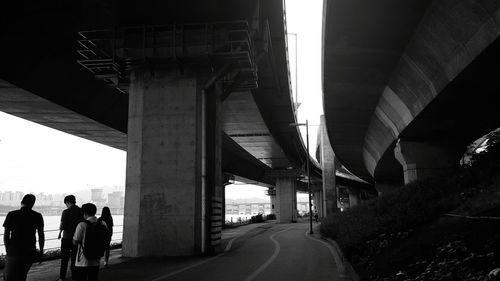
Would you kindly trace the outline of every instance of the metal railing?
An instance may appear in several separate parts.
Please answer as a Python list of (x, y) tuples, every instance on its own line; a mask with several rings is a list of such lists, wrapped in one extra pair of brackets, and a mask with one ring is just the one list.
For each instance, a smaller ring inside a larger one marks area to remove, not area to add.
[[(54, 241), (59, 240), (56, 235), (59, 233), (59, 229), (50, 229), (48, 230), (44, 230), (45, 236), (53, 236), (55, 237), (50, 237), (45, 239), (45, 245), (54, 243), (50, 241)], [(111, 240), (112, 244), (113, 242), (118, 243), (122, 241), (123, 227), (123, 225), (114, 225), (113, 228), (114, 229), (112, 238), (118, 236), (115, 234), (119, 234), (120, 238), (116, 238)], [(45, 248), (44, 249), (44, 253), (60, 249), (60, 244), (57, 246)], [(3, 242), (3, 238), (4, 234), (0, 232), (0, 247), (4, 247), (5, 245)], [(50, 234), (57, 233), (55, 236)], [(37, 239), (37, 244), (38, 242), (38, 237)]]
[(162, 62), (170, 60), (184, 63), (205, 61), (214, 66), (230, 64), (232, 71), (224, 77), (224, 83), (232, 88), (249, 89), (257, 87), (257, 70), (254, 60), (254, 45), (251, 38), (247, 21), (233, 21), (229, 22), (180, 24), (125, 27), (113, 29), (82, 31), (78, 32), (80, 38), (77, 42), (81, 48), (76, 51), (80, 56), (78, 63), (94, 74), (97, 79), (104, 80), (110, 86), (116, 88), (124, 93), (128, 92), (129, 75), (132, 68), (143, 63), (158, 61)]

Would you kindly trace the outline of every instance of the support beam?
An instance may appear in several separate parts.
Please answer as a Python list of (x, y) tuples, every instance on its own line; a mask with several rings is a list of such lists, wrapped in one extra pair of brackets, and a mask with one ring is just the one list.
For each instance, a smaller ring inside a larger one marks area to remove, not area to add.
[(359, 193), (352, 189), (349, 189), (349, 195), (350, 207), (353, 207), (359, 205), (361, 203), (361, 199), (360, 198)]
[(376, 182), (375, 181), (374, 187), (377, 191), (379, 196), (389, 193), (401, 187), (401, 185), (396, 184), (392, 183)]
[(277, 222), (280, 223), (288, 223), (297, 221), (297, 209), (296, 186), (296, 177), (277, 177), (276, 180), (276, 202), (275, 206)]
[(276, 189), (274, 188), (269, 188), (268, 191), (268, 193), (270, 197), (270, 205), (271, 203), (270, 213), (276, 215)]
[(439, 176), (449, 171), (457, 161), (454, 157), (453, 151), (450, 146), (438, 143), (430, 142), (403, 140), (405, 139), (398, 139), (395, 149), (394, 148), (395, 157), (403, 167), (405, 184), (418, 180)]
[(123, 255), (130, 257), (159, 256), (179, 256), (215, 253), (219, 250), (222, 209), (222, 183), (220, 165), (220, 126), (219, 121), (220, 101), (218, 97), (222, 87), (216, 83), (207, 88), (204, 82), (208, 80), (197, 71), (189, 69), (182, 72), (173, 67), (146, 66), (134, 69), (131, 79), (129, 107), (128, 143)]
[(336, 166), (335, 155), (332, 148), (326, 129), (324, 115), (322, 115), (320, 121), (320, 130), (319, 135), (320, 145), (320, 154), (321, 158), (320, 160), (322, 168), (323, 196), (323, 215), (328, 216), (334, 214), (337, 210), (337, 201), (336, 178), (335, 172), (336, 170)]
[(313, 192), (313, 197), (315, 210), (318, 212), (318, 216), (321, 218), (323, 218), (323, 194), (322, 190), (318, 190)]

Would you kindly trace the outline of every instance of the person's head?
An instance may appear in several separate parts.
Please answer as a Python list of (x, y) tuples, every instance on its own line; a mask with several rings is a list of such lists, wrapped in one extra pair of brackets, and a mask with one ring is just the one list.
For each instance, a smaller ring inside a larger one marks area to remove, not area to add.
[(111, 217), (111, 213), (109, 207), (105, 206), (107, 207), (103, 207), (101, 214), (101, 217), (105, 217), (107, 218)]
[(76, 199), (74, 195), (67, 195), (69, 196), (65, 196), (64, 201), (64, 205), (65, 203), (67, 207), (69, 207), (76, 204)]
[(35, 195), (31, 194), (26, 194), (23, 198), (21, 202), (21, 204), (23, 207), (27, 207), (31, 209), (34, 206), (36, 199)]
[(91, 203), (85, 203), (87, 204), (83, 204), (81, 207), (82, 212), (85, 219), (92, 216), (95, 216), (97, 210), (96, 205), (95, 205)]

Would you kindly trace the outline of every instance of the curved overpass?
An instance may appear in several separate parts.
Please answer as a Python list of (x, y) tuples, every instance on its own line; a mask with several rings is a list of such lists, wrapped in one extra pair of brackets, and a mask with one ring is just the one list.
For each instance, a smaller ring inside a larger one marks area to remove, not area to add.
[(378, 1), (325, 1), (323, 56), (323, 76), (325, 117), (329, 134), (335, 153), (349, 170), (362, 178), (380, 183), (397, 183), (403, 181), (403, 165), (406, 177), (411, 169), (421, 175), (425, 175), (424, 169), (439, 169), (457, 162), (469, 143), (498, 126), (500, 119), (495, 113), (499, 100), (496, 94), (500, 88), (494, 78), (499, 72), (493, 61), (497, 60), (499, 52), (500, 6), (497, 1)]
[(3, 43), (0, 58), (0, 109), (23, 118), (122, 149), (127, 149), (127, 175), (124, 232), (124, 254), (130, 256), (211, 254), (220, 251), (220, 238), (223, 216), (224, 191), (221, 177), (224, 171), (261, 183), (276, 186), (276, 215), (281, 222), (292, 221), (296, 218), (295, 210), (297, 178), (302, 174), (303, 163), (309, 159), (297, 128), (288, 126), (296, 121), (291, 100), (283, 1), (211, 0), (213, 1), (179, 1), (121, 3), (114, 1), (90, 1), (58, 7), (51, 3), (12, 3), (18, 7), (3, 10), (13, 11), (1, 19), (10, 24), (0, 26)]
[(115, 88), (110, 88), (105, 82), (95, 79), (93, 75), (77, 64), (76, 43), (78, 31), (132, 25), (203, 22), (213, 22), (243, 20), (250, 24), (249, 31), (255, 44), (255, 53), (258, 70), (258, 88), (251, 90), (233, 90), (225, 95), (222, 105), (222, 166), (224, 171), (266, 184), (274, 184), (274, 180), (265, 176), (267, 170), (293, 168), (301, 168), (306, 155), (298, 130), (287, 125), (295, 121), (291, 98), (288, 68), (285, 23), (282, 1), (250, 1), (171, 1), (164, 3), (149, 2), (112, 4), (105, 2), (77, 5), (69, 4), (63, 7), (52, 7), (50, 3), (30, 4), (20, 2), (12, 4), (11, 13), (4, 18), (10, 24), (1, 26), (2, 41), (10, 43), (2, 45), (0, 71), (3, 80), (0, 84), (1, 110), (85, 138), (125, 150), (128, 114), (128, 97)]

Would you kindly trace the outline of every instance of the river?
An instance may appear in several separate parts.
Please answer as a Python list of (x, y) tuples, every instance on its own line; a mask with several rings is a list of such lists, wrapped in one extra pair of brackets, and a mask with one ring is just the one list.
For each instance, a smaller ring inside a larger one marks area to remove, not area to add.
[[(60, 245), (60, 240), (57, 239), (59, 225), (60, 223), (60, 215), (57, 216), (53, 215), (44, 215), (44, 224), (45, 236), (46, 240), (45, 245), (45, 250), (49, 251), (52, 250), (59, 249)], [(119, 242), (122, 240), (123, 224), (124, 215), (113, 215), (114, 224), (112, 242)], [(235, 223), (241, 220), (245, 221), (251, 218), (252, 215), (232, 215), (226, 214), (226, 221)], [(5, 248), (3, 245), (3, 230), (0, 233), (0, 255), (5, 255)], [(3, 225), (4, 219), (5, 221), (5, 216), (0, 216), (0, 221)]]

